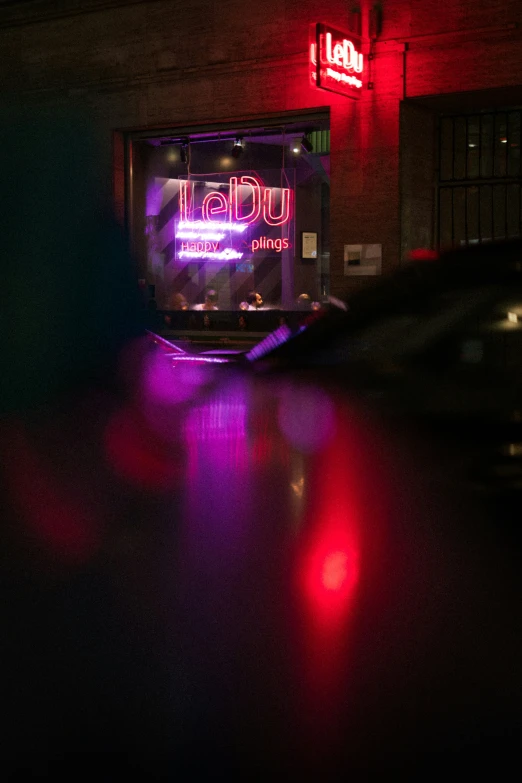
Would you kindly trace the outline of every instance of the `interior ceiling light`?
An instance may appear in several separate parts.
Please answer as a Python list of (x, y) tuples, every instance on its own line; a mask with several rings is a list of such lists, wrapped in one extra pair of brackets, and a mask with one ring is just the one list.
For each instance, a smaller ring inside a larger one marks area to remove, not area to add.
[(297, 154), (301, 153), (301, 143), (299, 139), (294, 139), (291, 144), (291, 149), (292, 153)]
[(311, 141), (307, 138), (306, 133), (302, 138), (300, 143), (302, 148), (307, 152), (310, 153), (313, 151), (313, 145)]
[(239, 158), (243, 152), (244, 150), (243, 144), (243, 140), (241, 137), (237, 137), (235, 140), (231, 153), (234, 158)]

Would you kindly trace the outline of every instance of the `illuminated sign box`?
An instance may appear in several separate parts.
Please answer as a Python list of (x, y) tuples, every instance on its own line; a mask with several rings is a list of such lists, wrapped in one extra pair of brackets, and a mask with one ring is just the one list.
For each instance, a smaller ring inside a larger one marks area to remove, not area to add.
[(310, 43), (310, 61), (312, 82), (318, 87), (353, 98), (359, 98), (362, 90), (363, 82), (364, 57), (361, 51), (361, 39), (353, 34), (343, 32), (324, 24), (316, 24), (313, 29), (312, 39)]

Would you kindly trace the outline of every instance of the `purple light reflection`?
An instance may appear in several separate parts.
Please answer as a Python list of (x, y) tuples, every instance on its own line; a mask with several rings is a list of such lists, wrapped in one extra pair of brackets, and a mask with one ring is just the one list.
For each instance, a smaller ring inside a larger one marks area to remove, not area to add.
[(212, 363), (214, 364), (219, 363), (229, 363), (230, 360), (225, 358), (195, 356), (187, 355), (181, 356), (176, 354), (168, 357), (172, 359), (172, 366), (176, 365), (176, 364), (185, 362), (197, 364)]
[(292, 334), (291, 328), (286, 325), (282, 325), (277, 329), (262, 340), (248, 352), (245, 355), (248, 361), (254, 361), (264, 356), (271, 351), (288, 341)]
[(209, 380), (208, 372), (194, 364), (179, 363), (181, 358), (176, 356), (171, 362), (163, 353), (154, 352), (147, 360), (144, 368), (143, 385), (143, 391), (146, 403), (153, 404), (163, 404), (174, 405), (192, 398), (197, 390)]
[(147, 329), (147, 334), (151, 341), (155, 344), (169, 353), (176, 354), (186, 355), (186, 351), (179, 347), (162, 337), (148, 330)]
[(191, 410), (184, 426), (184, 431), (188, 442), (216, 441), (244, 439), (246, 434), (245, 426), (246, 410), (245, 403), (240, 400), (218, 398), (201, 406), (196, 407)]
[(249, 509), (251, 501), (250, 482), (251, 474), (246, 422), (247, 411), (244, 387), (235, 383), (207, 399), (204, 403), (190, 408), (183, 428), (184, 441), (188, 456), (186, 479), (186, 508), (184, 513), (187, 559), (192, 551), (204, 560), (205, 568), (212, 572), (221, 568), (220, 557), (234, 558), (241, 551), (251, 516)]
[(181, 414), (179, 407), (196, 398), (201, 391), (213, 378), (212, 368), (205, 363), (196, 363), (189, 361), (183, 361), (186, 357), (179, 355), (167, 355), (159, 350), (155, 350), (145, 358), (142, 369), (140, 404), (141, 410), (149, 425), (159, 437), (175, 443), (182, 438)]
[(279, 402), (278, 415), (278, 421), (280, 429), (290, 444), (304, 452), (314, 452), (326, 446), (330, 441), (335, 433), (336, 428), (335, 407), (329, 395), (320, 389), (312, 386), (305, 387), (301, 386), (297, 387), (290, 385), (283, 389)]

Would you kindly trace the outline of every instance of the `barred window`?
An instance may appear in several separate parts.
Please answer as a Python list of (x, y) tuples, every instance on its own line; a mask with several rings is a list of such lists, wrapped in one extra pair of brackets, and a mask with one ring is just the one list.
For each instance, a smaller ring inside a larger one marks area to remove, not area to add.
[(522, 236), (522, 206), (521, 191), (522, 185), (521, 152), (521, 109), (460, 116), (443, 116), (440, 121), (439, 142), (438, 223), (439, 246), (444, 247), (457, 246)]

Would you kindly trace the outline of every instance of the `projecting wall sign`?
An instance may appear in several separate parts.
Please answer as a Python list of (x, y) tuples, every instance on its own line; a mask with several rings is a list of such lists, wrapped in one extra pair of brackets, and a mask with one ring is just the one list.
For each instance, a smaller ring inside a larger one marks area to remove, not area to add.
[(363, 84), (362, 78), (364, 66), (364, 58), (361, 52), (361, 41), (359, 37), (352, 34), (343, 32), (324, 24), (316, 24), (313, 29), (312, 39), (310, 43), (310, 55), (311, 77), (312, 81), (317, 87), (331, 91), (353, 98), (359, 98)]

